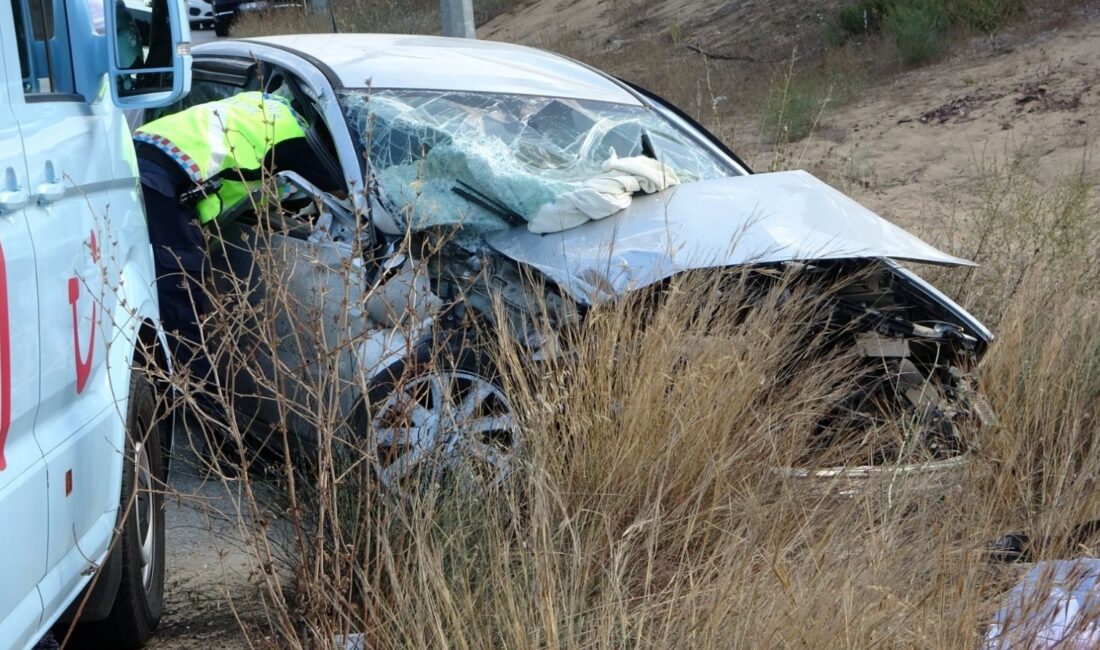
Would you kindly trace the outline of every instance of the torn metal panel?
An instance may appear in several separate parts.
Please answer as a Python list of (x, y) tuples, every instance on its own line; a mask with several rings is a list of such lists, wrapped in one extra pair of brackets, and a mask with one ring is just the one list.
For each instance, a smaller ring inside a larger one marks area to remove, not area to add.
[[(238, 231), (229, 233), (219, 257), (226, 271), (249, 287), (247, 294), (253, 312), (237, 333), (239, 349), (248, 350), (250, 363), (231, 365), (238, 408), (268, 422), (288, 421), (293, 431), (311, 432), (311, 416), (326, 399), (336, 395), (344, 412), (350, 412), (359, 396), (359, 367), (363, 332), (380, 330), (363, 307), (368, 297), (366, 271), (348, 243), (328, 241), (317, 243), (272, 232), (257, 238)], [(318, 386), (334, 391), (330, 396), (318, 396)], [(286, 410), (285, 403), (296, 404), (299, 408)], [(326, 381), (337, 376), (339, 381)]]
[(973, 265), (969, 261), (946, 254), (882, 218), (802, 170), (707, 180), (688, 184), (651, 196), (637, 198), (629, 208), (604, 220), (591, 222), (563, 232), (539, 236), (519, 227), (486, 236), (487, 242), (500, 253), (539, 270), (577, 299), (591, 303), (605, 294), (620, 295), (687, 270), (748, 264), (859, 258), (889, 258), (945, 265)]

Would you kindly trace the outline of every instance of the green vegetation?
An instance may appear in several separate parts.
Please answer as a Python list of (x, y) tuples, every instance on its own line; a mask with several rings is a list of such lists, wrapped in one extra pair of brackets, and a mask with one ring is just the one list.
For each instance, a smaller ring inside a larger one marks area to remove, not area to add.
[(841, 44), (852, 38), (883, 32), (893, 41), (903, 62), (909, 65), (920, 65), (932, 59), (942, 51), (947, 31), (953, 27), (990, 32), (1000, 27), (1025, 8), (1024, 0), (855, 0), (839, 8), (828, 26), (828, 39), (835, 44)]
[(985, 32), (990, 32), (1003, 25), (1026, 8), (1026, 0), (954, 0), (950, 3), (952, 13), (955, 21)]
[[(763, 123), (766, 139), (777, 146), (777, 151), (785, 151), (785, 146), (808, 136), (819, 126), (826, 105), (841, 103), (855, 95), (853, 88), (866, 81), (869, 67), (877, 67), (878, 72), (896, 72), (897, 66), (916, 67), (933, 61), (947, 50), (951, 33), (975, 30), (990, 32), (1001, 27), (1019, 15), (1025, 7), (1023, 0), (850, 0), (838, 9), (826, 26), (825, 41), (833, 46), (826, 49), (824, 57), (812, 66), (793, 65), (780, 73), (766, 96)], [(896, 53), (897, 64), (870, 64), (882, 46)], [(852, 48), (839, 47), (853, 40), (868, 41), (870, 49), (854, 55)], [(786, 155), (776, 155), (772, 167), (785, 165)]]
[(815, 127), (828, 100), (827, 93), (823, 92), (813, 80), (789, 75), (777, 85), (769, 96), (765, 109), (764, 123), (767, 134), (774, 134), (775, 143), (785, 143), (800, 140), (810, 135)]
[(891, 35), (903, 62), (908, 65), (920, 65), (935, 58), (941, 51), (944, 44), (944, 35), (949, 22), (947, 13), (940, 0), (926, 0), (922, 2), (901, 3), (893, 7), (883, 16), (883, 27)]
[(881, 21), (889, 0), (860, 0), (854, 3), (841, 6), (834, 17), (833, 25), (842, 40), (850, 36), (865, 34), (877, 31), (881, 25)]
[(860, 58), (843, 48), (826, 51), (825, 57), (810, 66), (802, 66), (796, 53), (783, 68), (774, 73), (767, 87), (753, 90), (755, 97), (752, 103), (763, 108), (761, 127), (764, 140), (775, 146), (771, 163), (767, 166), (773, 170), (787, 167), (794, 162), (788, 156), (791, 152), (786, 146), (810, 136), (821, 124), (828, 109), (855, 99), (867, 83), (867, 71)]

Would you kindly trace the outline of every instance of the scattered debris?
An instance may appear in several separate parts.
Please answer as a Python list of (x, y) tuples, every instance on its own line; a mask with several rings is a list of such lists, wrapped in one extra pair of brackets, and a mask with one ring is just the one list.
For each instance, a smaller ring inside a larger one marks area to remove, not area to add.
[(712, 52), (705, 50), (699, 46), (689, 43), (684, 46), (690, 50), (700, 54), (709, 59), (732, 61), (753, 62), (757, 61), (753, 57), (741, 55), (730, 55)]
[(335, 650), (365, 650), (366, 646), (365, 637), (359, 633), (344, 635), (337, 635), (334, 639), (334, 646)]
[[(1016, 95), (1014, 102), (1016, 111), (1031, 113), (1050, 111), (1075, 110), (1080, 106), (1083, 93), (1089, 89), (1087, 87), (1074, 95), (1053, 91), (1044, 83), (1032, 82), (1017, 88), (1013, 91)], [(952, 120), (959, 122), (968, 120), (973, 112), (988, 103), (1003, 98), (1004, 94), (975, 93), (963, 96), (952, 100), (920, 115), (919, 120), (922, 124), (943, 124)], [(1002, 131), (1011, 127), (1011, 123), (1001, 122)], [(897, 124), (909, 122), (912, 118), (902, 118)]]
[(989, 547), (990, 561), (1007, 563), (1032, 562), (1032, 541), (1029, 536), (1021, 532), (1010, 532), (993, 541)]
[(924, 113), (918, 119), (923, 124), (935, 123), (943, 124), (952, 119), (963, 121), (968, 118), (974, 110), (991, 101), (997, 99), (995, 95), (985, 94), (970, 94), (956, 99)]
[(1015, 102), (1018, 107), (1027, 106), (1027, 112), (1031, 113), (1043, 111), (1068, 110), (1073, 110), (1079, 107), (1081, 102), (1082, 92), (1072, 96), (1054, 91), (1050, 91), (1046, 85), (1038, 83), (1030, 83), (1016, 90), (1020, 95), (1016, 98)]

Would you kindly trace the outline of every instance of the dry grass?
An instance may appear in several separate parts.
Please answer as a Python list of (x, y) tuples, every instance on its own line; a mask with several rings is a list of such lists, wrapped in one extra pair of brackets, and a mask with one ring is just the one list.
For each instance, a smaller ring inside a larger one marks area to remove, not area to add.
[[(929, 270), (936, 283), (994, 327), (999, 337), (980, 366), (982, 388), (997, 415), (954, 489), (930, 494), (905, 478), (845, 499), (783, 479), (773, 470), (803, 456), (813, 424), (834, 401), (846, 382), (847, 359), (818, 354), (808, 328), (821, 296), (775, 291), (746, 314), (742, 292), (717, 298), (705, 279), (685, 279), (654, 312), (628, 301), (598, 309), (568, 339), (571, 356), (536, 364), (513, 339), (497, 331), (475, 339), (493, 350), (509, 397), (522, 422), (523, 464), (515, 479), (487, 495), (425, 485), (409, 500), (380, 491), (368, 468), (378, 458), (360, 441), (370, 433), (348, 415), (335, 369), (350, 340), (326, 341), (314, 308), (286, 292), (270, 296), (248, 318), (248, 284), (221, 291), (211, 329), (237, 339), (249, 332), (271, 351), (290, 345), (319, 349), (321, 374), (306, 377), (298, 367), (279, 369), (298, 397), (281, 402), (288, 420), (308, 423), (317, 443), (263, 463), (274, 472), (223, 479), (246, 496), (240, 519), (267, 617), (243, 622), (256, 647), (315, 647), (340, 634), (362, 633), (369, 648), (480, 648), (979, 647), (985, 627), (1019, 571), (990, 560), (988, 543), (1008, 531), (1027, 531), (1037, 558), (1092, 557), (1097, 540), (1078, 535), (1078, 525), (1100, 517), (1100, 451), (1093, 443), (1100, 378), (1100, 265), (1096, 264), (1100, 219), (1087, 197), (1095, 179), (1075, 176), (1056, 188), (1038, 186), (1021, 165), (1005, 163), (986, 170), (982, 205), (953, 229), (930, 234), (948, 249), (983, 262), (981, 269)], [(648, 67), (645, 81), (729, 139), (735, 127), (720, 107), (736, 76), (729, 66), (704, 61), (706, 75), (686, 75), (673, 57)], [(254, 453), (243, 442), (249, 424), (238, 416), (208, 433), (242, 443), (230, 449), (247, 463)], [(296, 314), (304, 339), (291, 342), (271, 328), (281, 314)], [(587, 61), (594, 56), (579, 40), (549, 43)], [(757, 100), (770, 84), (738, 87), (737, 103)], [(630, 52), (599, 53), (601, 66), (629, 65)], [(258, 257), (258, 272), (278, 276), (279, 259)], [(216, 397), (228, 410), (239, 398), (229, 384)], [(256, 366), (246, 354), (234, 362), (242, 372)], [(285, 383), (268, 387), (286, 395)]]
[[(439, 0), (328, 0), (330, 15), (319, 15), (311, 11), (285, 10), (244, 14), (233, 26), (231, 35), (237, 37), (301, 33), (325, 33), (333, 31), (334, 22), (337, 31), (344, 33), (390, 33), (439, 34), (441, 29)], [(516, 5), (516, 0), (477, 0), (473, 3), (476, 24), (482, 25)]]
[(940, 283), (994, 327), (1001, 339), (982, 364), (985, 389), (999, 415), (997, 431), (986, 439), (985, 449), (992, 463), (990, 492), (1003, 502), (1006, 514), (1015, 513), (1020, 525), (1043, 531), (1053, 542), (1048, 555), (1092, 553), (1088, 548), (1065, 543), (1074, 526), (1097, 517), (1096, 493), (1092, 483), (1096, 451), (1094, 444), (1096, 400), (1100, 393), (1096, 328), (1100, 279), (1095, 262), (1098, 241), (1095, 205), (1089, 200), (1097, 180), (1084, 172), (1073, 173), (1054, 187), (1045, 187), (1030, 177), (1025, 159), (1019, 158), (985, 168), (981, 207), (948, 233), (970, 233), (952, 247), (983, 264), (978, 268)]
[(419, 0), (409, 3), (396, 3), (389, 0), (336, 0), (329, 2), (330, 15), (321, 15), (309, 10), (288, 9), (266, 12), (243, 13), (231, 26), (231, 36), (238, 37), (306, 33), (328, 33), (334, 30), (341, 32), (438, 34), (440, 30), (439, 3)]
[[(535, 363), (512, 338), (496, 330), (469, 339), (493, 351), (509, 398), (521, 419), (523, 469), (500, 488), (470, 492), (429, 481), (401, 499), (380, 489), (369, 468), (377, 459), (362, 419), (356, 420), (340, 397), (359, 385), (337, 371), (354, 337), (332, 341), (318, 324), (319, 297), (274, 291), (258, 302), (248, 283), (222, 284), (208, 329), (214, 354), (238, 355), (229, 365), (256, 377), (256, 353), (292, 347), (311, 350), (320, 372), (282, 366), (266, 389), (290, 397), (280, 403), (287, 428), (275, 431), (294, 451), (259, 460), (245, 436), (251, 426), (242, 413), (225, 423), (208, 421), (207, 436), (230, 439), (229, 456), (253, 470), (223, 481), (244, 499), (238, 518), (266, 616), (241, 620), (255, 646), (311, 647), (340, 634), (362, 633), (369, 648), (500, 647), (814, 647), (974, 647), (1018, 571), (990, 561), (988, 543), (1007, 531), (1027, 531), (1038, 540), (1033, 550), (1038, 558), (1091, 556), (1093, 540), (1074, 537), (1075, 527), (1100, 515), (1094, 477), (1100, 472), (1093, 413), (1100, 390), (1100, 322), (1097, 317), (1096, 220), (1080, 177), (1053, 192), (1027, 181), (1019, 166), (989, 169), (989, 196), (966, 238), (951, 247), (991, 263), (978, 270), (938, 271), (936, 280), (995, 325), (1000, 336), (981, 366), (983, 388), (998, 414), (955, 488), (928, 493), (917, 479), (896, 478), (856, 496), (843, 498), (781, 477), (774, 470), (803, 457), (814, 424), (846, 388), (849, 360), (821, 349), (812, 327), (823, 296), (784, 281), (763, 295), (750, 292), (736, 271), (723, 279), (740, 288), (718, 296), (714, 278), (688, 277), (672, 285), (663, 302), (625, 301), (597, 309), (562, 339), (570, 355)], [(257, 254), (255, 272), (278, 279), (285, 257)], [(214, 396), (229, 413), (242, 396), (227, 382)], [(317, 441), (295, 448), (290, 431), (305, 424)], [(288, 338), (280, 317), (295, 322), (296, 339)], [(455, 349), (446, 345), (435, 358), (444, 365)], [(198, 388), (175, 378), (185, 398)]]

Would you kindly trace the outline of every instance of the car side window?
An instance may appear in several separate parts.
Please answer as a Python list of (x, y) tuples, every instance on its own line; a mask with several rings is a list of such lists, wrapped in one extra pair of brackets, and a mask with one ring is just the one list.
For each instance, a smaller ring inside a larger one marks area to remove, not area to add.
[(63, 0), (11, 0), (19, 51), (21, 75), (24, 92), (28, 99), (34, 101), (46, 101), (62, 99), (73, 99), (75, 90), (65, 4)]
[(266, 89), (267, 93), (287, 99), (289, 101), (293, 102), (295, 98), (289, 84), (285, 83), (285, 76), (281, 73), (277, 73), (265, 81)]
[(193, 80), (191, 92), (177, 103), (161, 108), (154, 109), (146, 112), (146, 119), (150, 121), (164, 116), (173, 114), (199, 104), (228, 98), (245, 91), (242, 87), (230, 84), (210, 81)]

